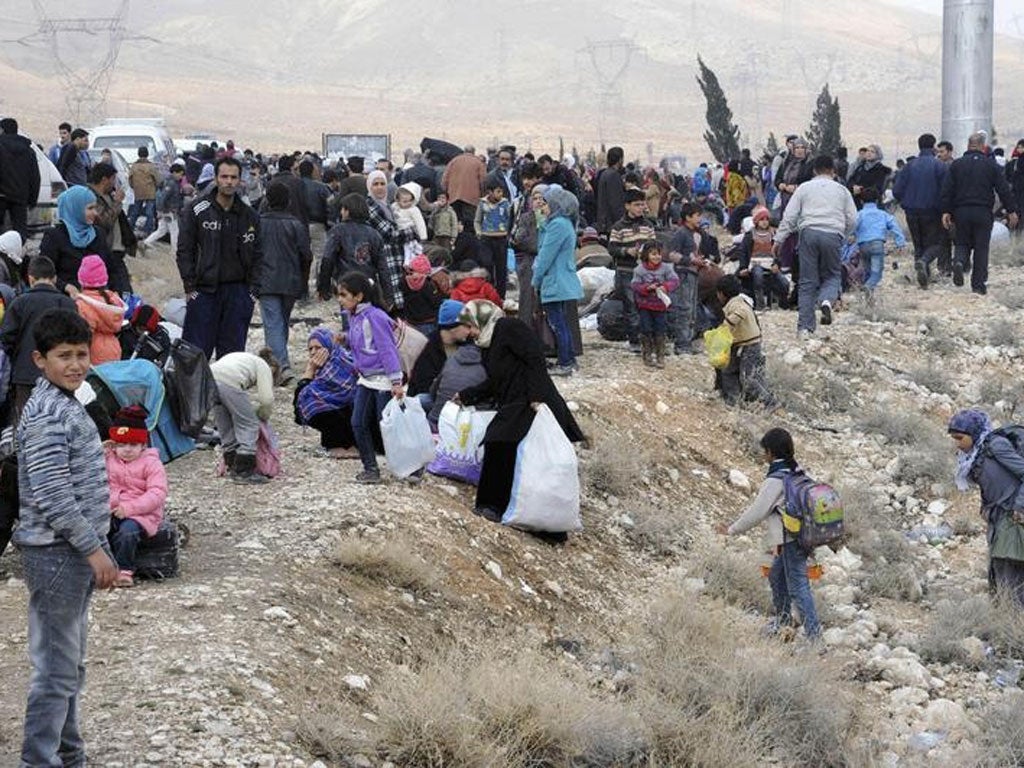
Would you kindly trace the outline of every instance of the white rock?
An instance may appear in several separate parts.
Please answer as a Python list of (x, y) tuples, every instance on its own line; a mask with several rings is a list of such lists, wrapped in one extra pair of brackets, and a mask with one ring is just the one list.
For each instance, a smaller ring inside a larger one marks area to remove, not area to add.
[(927, 514), (938, 516), (942, 516), (950, 504), (945, 499), (937, 499), (928, 504), (927, 509)]
[(368, 690), (370, 680), (368, 676), (362, 675), (350, 674), (342, 677), (342, 682), (346, 684), (350, 689), (357, 690)]
[(560, 599), (564, 597), (564, 592), (561, 586), (556, 582), (551, 580), (547, 580), (542, 583), (545, 589)]
[(886, 659), (872, 660), (872, 665), (876, 667), (881, 673), (882, 678), (896, 685), (919, 688), (927, 690), (933, 687), (930, 673), (920, 662), (911, 658), (891, 657)]
[(501, 566), (496, 562), (492, 560), (489, 560), (484, 567), (486, 571), (499, 581), (503, 579), (503, 574)]
[(674, 468), (669, 468), (668, 473), (670, 481), (674, 484), (678, 482), (680, 478), (680, 474), (678, 470)]
[(263, 611), (263, 618), (269, 621), (292, 621), (293, 618), (286, 609), (280, 606), (274, 606)]
[(728, 476), (728, 480), (729, 484), (740, 489), (749, 491), (751, 488), (751, 483), (748, 477), (742, 472), (736, 469), (730, 469)]
[(935, 699), (926, 706), (923, 719), (927, 729), (938, 731), (947, 731), (951, 741), (958, 742), (965, 737), (974, 735), (978, 732), (978, 728), (967, 715), (962, 705), (948, 699)]
[(658, 414), (663, 415), (669, 413), (670, 407), (664, 402), (659, 400), (656, 404), (655, 409)]
[(804, 352), (799, 348), (792, 348), (787, 350), (783, 356), (783, 363), (788, 367), (798, 366), (804, 361)]
[(579, 405), (575, 400), (570, 400), (566, 402), (567, 408), (572, 412), (579, 412)]

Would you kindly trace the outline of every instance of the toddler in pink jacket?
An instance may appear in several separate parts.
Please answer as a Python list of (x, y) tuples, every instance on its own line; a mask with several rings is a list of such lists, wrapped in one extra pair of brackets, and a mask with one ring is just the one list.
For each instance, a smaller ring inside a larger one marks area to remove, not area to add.
[(109, 541), (120, 572), (114, 586), (131, 588), (134, 584), (136, 553), (140, 540), (154, 536), (163, 518), (167, 489), (166, 474), (157, 450), (148, 447), (149, 433), (146, 424), (146, 409), (137, 405), (124, 407), (118, 411), (109, 430), (109, 442), (106, 448), (106, 463), (109, 485), (112, 516)]

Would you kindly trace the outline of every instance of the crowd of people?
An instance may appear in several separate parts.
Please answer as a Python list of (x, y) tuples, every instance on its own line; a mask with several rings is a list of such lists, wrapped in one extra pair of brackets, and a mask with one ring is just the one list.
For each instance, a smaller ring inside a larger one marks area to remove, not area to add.
[[(447, 156), (432, 145), (406, 155), (402, 167), (352, 156), (331, 164), (310, 151), (267, 156), (233, 146), (202, 146), (160, 170), (141, 146), (128, 174), (136, 203), (126, 212), (114, 164), (90, 161), (87, 132), (64, 123), (50, 156), (68, 184), (34, 258), (26, 257), (25, 210), (34, 203), (23, 138), (9, 117), (0, 128), (0, 296), (4, 311), (0, 340), (10, 371), (1, 419), (15, 433), (18, 502), (0, 492), (0, 512), (20, 551), (29, 591), (29, 639), (33, 668), (22, 757), (26, 765), (72, 764), (85, 753), (76, 722), (87, 611), (92, 588), (133, 585), (136, 552), (161, 522), (168, 481), (149, 439), (144, 408), (119, 410), (101, 442), (95, 424), (74, 397), (90, 366), (139, 354), (138, 338), (162, 333), (157, 309), (135, 300), (127, 258), (147, 256), (168, 235), (186, 301), (179, 335), (208, 358), (218, 394), (212, 411), (227, 475), (238, 482), (266, 483), (257, 463), (257, 442), (272, 411), (275, 387), (293, 386), (294, 421), (319, 432), (322, 457), (360, 460), (356, 483), (381, 483), (381, 418), (389, 401), (416, 398), (435, 431), (445, 403), (496, 412), (486, 429), (474, 512), (499, 523), (510, 502), (518, 453), (541, 407), (549, 409), (569, 442), (585, 438), (551, 377), (572, 376), (580, 367), (580, 266), (608, 270), (611, 299), (620, 303), (626, 349), (651, 369), (665, 369), (668, 356), (697, 354), (703, 330), (722, 325), (732, 338), (727, 363), (716, 369), (716, 387), (728, 406), (754, 400), (770, 411), (779, 407), (765, 371), (760, 311), (795, 308), (801, 339), (830, 323), (855, 282), (861, 282), (863, 301), (875, 301), (885, 274), (887, 239), (903, 250), (907, 239), (893, 211), (903, 209), (920, 289), (946, 277), (984, 296), (987, 289), (989, 237), (997, 214), (1014, 230), (1024, 203), (1024, 139), (1005, 165), (976, 133), (959, 159), (930, 133), (919, 136), (919, 154), (888, 168), (880, 145), (866, 145), (851, 164), (844, 152), (816, 155), (801, 136), (788, 136), (785, 149), (757, 164), (748, 149), (724, 164), (701, 164), (689, 175), (627, 162), (622, 147), (560, 161), (503, 146), (479, 156), (472, 146)], [(1020, 515), (1024, 459), (980, 411), (956, 414), (948, 427), (959, 452), (958, 487), (979, 484), (990, 529), (991, 581), (1024, 601), (1024, 551), (1008, 527)], [(762, 438), (769, 475), (751, 506), (723, 534), (738, 534), (766, 520), (775, 560), (769, 576), (776, 610), (773, 631), (799, 618), (810, 640), (821, 634), (805, 572), (807, 554), (776, 520), (786, 473), (798, 470), (791, 434), (776, 427)], [(289, 347), (292, 312), (311, 297), (338, 302), (342, 324), (317, 326), (307, 335), (305, 365), (296, 378)], [(254, 355), (245, 348), (257, 304), (267, 347)]]

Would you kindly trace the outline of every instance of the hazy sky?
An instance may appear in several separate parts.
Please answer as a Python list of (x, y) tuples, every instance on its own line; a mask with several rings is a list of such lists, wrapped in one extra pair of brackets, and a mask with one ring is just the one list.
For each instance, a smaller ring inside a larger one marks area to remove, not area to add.
[[(1000, 34), (1021, 38), (1024, 38), (1024, 3), (1019, 0), (995, 0), (995, 31)], [(943, 0), (882, 0), (889, 4), (905, 8), (909, 7), (941, 16), (943, 7)]]

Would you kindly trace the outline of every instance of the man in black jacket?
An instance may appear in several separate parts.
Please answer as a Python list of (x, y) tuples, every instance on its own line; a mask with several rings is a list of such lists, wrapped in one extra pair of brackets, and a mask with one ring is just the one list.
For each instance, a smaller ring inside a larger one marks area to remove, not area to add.
[(596, 198), (597, 210), (597, 231), (606, 236), (610, 233), (613, 225), (625, 216), (625, 192), (622, 176), (622, 169), (624, 154), (622, 148), (617, 146), (609, 149), (607, 155), (608, 167), (601, 171), (597, 180)]
[(983, 150), (985, 139), (984, 134), (976, 133), (969, 137), (967, 150), (963, 156), (952, 163), (943, 181), (941, 197), (942, 223), (947, 230), (955, 224), (954, 237), (955, 248), (953, 268), (953, 282), (958, 287), (964, 285), (964, 273), (967, 269), (973, 250), (973, 267), (971, 271), (971, 288), (974, 293), (983, 295), (987, 293), (989, 249), (993, 220), (994, 192), (998, 194), (1007, 213), (1010, 229), (1017, 226), (1016, 204), (1003, 171)]
[(5, 118), (0, 121), (0, 231), (4, 231), (4, 222), (6, 214), (10, 216), (10, 228), (18, 232), (23, 242), (28, 239), (27, 212), (36, 205), (40, 187), (40, 174), (34, 151), (28, 138), (18, 135), (18, 124), (13, 118)]
[(215, 349), (218, 357), (245, 349), (247, 331), (258, 294), (262, 257), (258, 215), (237, 194), (241, 181), (241, 164), (232, 157), (222, 157), (215, 164), (215, 186), (211, 191), (197, 199), (184, 211), (176, 258), (187, 301), (183, 339), (201, 348), (209, 360)]
[(57, 167), (68, 186), (81, 185), (86, 185), (89, 166), (87, 160), (88, 156), (85, 152), (89, 147), (89, 133), (83, 129), (77, 128), (71, 132), (70, 141), (62, 147)]

